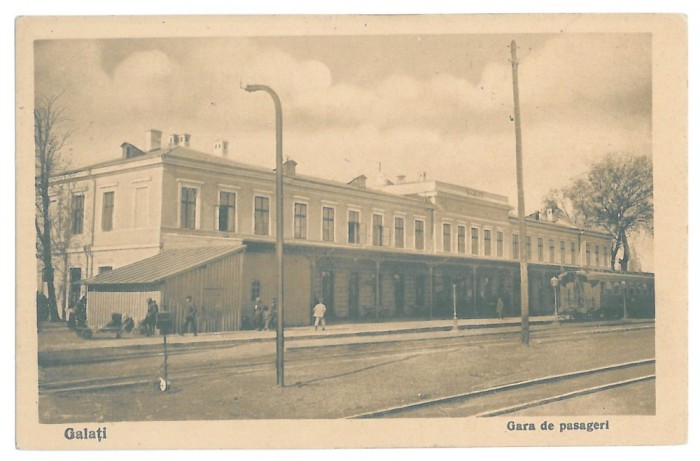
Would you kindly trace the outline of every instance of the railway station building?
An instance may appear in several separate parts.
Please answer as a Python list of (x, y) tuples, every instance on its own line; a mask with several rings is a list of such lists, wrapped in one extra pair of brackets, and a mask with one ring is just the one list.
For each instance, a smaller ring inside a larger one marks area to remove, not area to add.
[[(507, 197), (429, 178), (426, 173), (369, 182), (366, 176), (350, 178), (344, 183), (300, 174), (293, 159), (284, 162), (285, 321), (288, 326), (309, 325), (313, 304), (322, 297), (332, 321), (370, 321), (405, 318), (452, 318), (454, 300), (459, 318), (494, 317), (498, 297), (503, 298), (507, 316), (520, 313), (518, 247), (525, 244), (529, 260), (530, 312), (534, 315), (551, 314), (555, 305), (549, 279), (567, 269), (608, 267), (611, 236), (605, 232), (577, 227), (545, 210), (532, 213), (527, 220), (527, 235), (521, 237)], [(225, 141), (217, 141), (209, 154), (191, 149), (189, 134), (173, 134), (165, 139), (159, 130), (148, 130), (142, 147), (123, 142), (121, 158), (69, 171), (52, 178), (55, 219), (55, 279), (59, 306), (73, 306), (85, 292), (88, 298), (88, 323), (95, 327), (107, 322), (112, 311), (127, 314), (138, 320), (145, 316), (149, 296), (179, 318), (188, 294), (200, 308), (200, 324), (205, 331), (244, 329), (257, 299), (270, 306), (275, 295), (275, 171), (236, 161)]]

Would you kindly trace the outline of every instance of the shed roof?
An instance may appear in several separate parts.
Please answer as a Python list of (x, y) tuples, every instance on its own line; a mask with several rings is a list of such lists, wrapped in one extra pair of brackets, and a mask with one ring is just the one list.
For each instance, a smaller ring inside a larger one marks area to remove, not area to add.
[(83, 284), (94, 285), (147, 284), (153, 284), (186, 271), (244, 249), (244, 245), (232, 246), (209, 246), (167, 250), (154, 256), (82, 281)]

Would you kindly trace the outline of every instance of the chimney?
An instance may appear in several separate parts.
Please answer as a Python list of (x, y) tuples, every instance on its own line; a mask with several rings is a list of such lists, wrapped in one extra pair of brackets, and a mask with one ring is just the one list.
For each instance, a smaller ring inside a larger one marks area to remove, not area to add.
[(554, 211), (552, 208), (548, 208), (546, 211), (546, 213), (547, 221), (551, 222), (555, 222), (555, 218)]
[(169, 140), (169, 146), (171, 147), (175, 147), (179, 145), (180, 139), (180, 135), (176, 134), (171, 134)]
[(162, 132), (158, 130), (154, 129), (149, 129), (151, 130), (146, 131), (146, 142), (145, 146), (146, 148), (146, 152), (157, 150), (161, 149), (161, 142)]
[(419, 181), (422, 182), (427, 181), (427, 172), (425, 171), (423, 171), (419, 173)]
[(288, 158), (283, 164), (283, 175), (288, 176), (294, 176), (297, 163), (293, 160)]
[(189, 148), (190, 146), (190, 134), (189, 134), (186, 133), (179, 136), (179, 144), (185, 147)]
[(228, 157), (228, 150), (229, 142), (225, 140), (217, 140), (214, 144), (214, 153), (222, 157)]
[(397, 184), (401, 184), (405, 182), (406, 176), (404, 175), (398, 175), (396, 181)]

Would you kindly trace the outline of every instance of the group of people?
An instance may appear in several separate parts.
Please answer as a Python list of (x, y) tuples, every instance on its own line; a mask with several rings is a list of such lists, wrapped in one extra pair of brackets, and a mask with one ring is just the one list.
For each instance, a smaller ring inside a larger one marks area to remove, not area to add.
[(78, 328), (85, 328), (87, 324), (87, 296), (82, 296), (75, 307), (69, 307), (66, 311), (66, 317), (67, 323), (69, 328), (73, 329)]
[[(254, 307), (254, 328), (260, 331), (268, 331), (277, 324), (277, 306), (276, 299), (273, 299), (271, 308), (260, 303), (260, 298), (257, 298)], [(191, 332), (197, 337), (197, 307), (189, 295), (185, 298), (184, 321), (178, 331), (180, 335)], [(151, 298), (147, 298), (147, 313), (141, 324), (141, 333), (152, 337), (155, 333), (159, 308), (157, 302)], [(80, 300), (76, 309), (68, 311), (68, 321), (70, 326), (82, 326), (86, 325), (87, 299), (84, 295)], [(314, 326), (316, 331), (320, 325), (324, 331), (326, 326), (325, 315), (327, 309), (321, 297), (313, 308)]]
[[(188, 295), (185, 300), (185, 313), (184, 322), (178, 330), (179, 335), (183, 335), (191, 331), (196, 337), (198, 333), (197, 328), (197, 308), (193, 301), (191, 296)], [(142, 323), (143, 326), (142, 333), (148, 336), (154, 336), (156, 327), (159, 308), (157, 302), (151, 298), (147, 299), (148, 307), (146, 316)]]
[(271, 308), (266, 305), (261, 305), (259, 296), (255, 302), (253, 309), (254, 318), (253, 328), (262, 331), (269, 331), (271, 326), (275, 326), (277, 323), (277, 305), (275, 297), (273, 299)]
[[(276, 326), (277, 322), (277, 307), (276, 298), (273, 298), (271, 309), (267, 305), (262, 305), (258, 296), (253, 307), (253, 321), (252, 328), (261, 331), (266, 331), (270, 330), (271, 326)], [(321, 297), (316, 303), (313, 308), (314, 326), (317, 331), (319, 326), (324, 330), (326, 325), (325, 314), (327, 309)]]

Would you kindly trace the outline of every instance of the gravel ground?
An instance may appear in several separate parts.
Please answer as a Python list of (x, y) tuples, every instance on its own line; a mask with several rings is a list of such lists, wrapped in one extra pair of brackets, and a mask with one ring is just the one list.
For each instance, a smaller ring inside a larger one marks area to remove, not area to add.
[[(530, 346), (522, 346), (514, 336), (497, 337), (490, 343), (478, 343), (466, 337), (464, 341), (432, 342), (423, 348), (402, 351), (394, 345), (388, 354), (382, 354), (382, 346), (376, 346), (376, 354), (342, 354), (343, 350), (357, 352), (357, 346), (333, 349), (342, 352), (331, 359), (324, 358), (332, 348), (317, 348), (307, 350), (285, 368), (286, 387), (276, 387), (274, 363), (261, 369), (232, 373), (210, 374), (188, 378), (171, 375), (172, 389), (165, 393), (156, 392), (152, 387), (140, 386), (95, 392), (44, 394), (39, 397), (40, 421), (47, 423), (90, 421), (193, 420), (304, 418), (340, 418), (429, 398), (444, 396), (545, 375), (597, 367), (613, 363), (654, 357), (654, 329), (614, 334), (582, 335), (545, 340), (532, 339)], [(618, 402), (617, 407), (623, 414), (638, 414), (640, 410), (628, 409)], [(642, 394), (653, 394), (653, 382), (651, 391), (646, 384)], [(574, 408), (576, 414), (586, 413), (585, 409)], [(371, 346), (361, 346), (371, 351)]]

